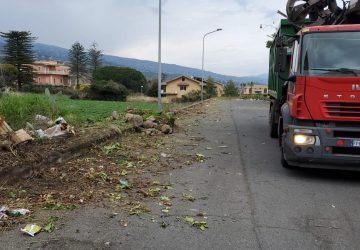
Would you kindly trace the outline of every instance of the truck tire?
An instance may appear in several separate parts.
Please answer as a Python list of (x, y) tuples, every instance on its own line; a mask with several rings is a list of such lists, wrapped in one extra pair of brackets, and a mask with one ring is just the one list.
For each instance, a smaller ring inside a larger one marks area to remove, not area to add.
[(269, 123), (270, 137), (273, 138), (278, 138), (278, 124), (274, 121), (278, 120), (276, 118), (276, 105), (273, 101), (271, 104), (270, 102), (269, 117)]

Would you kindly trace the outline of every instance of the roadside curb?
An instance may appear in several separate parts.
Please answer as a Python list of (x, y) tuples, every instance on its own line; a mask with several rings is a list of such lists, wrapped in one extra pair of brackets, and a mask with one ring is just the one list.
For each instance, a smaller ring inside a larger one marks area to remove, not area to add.
[(207, 103), (214, 98), (209, 98), (211, 99), (207, 99), (202, 102), (201, 101), (193, 103), (187, 106), (177, 109), (175, 110), (179, 112), (184, 111), (188, 109), (190, 109), (196, 106)]

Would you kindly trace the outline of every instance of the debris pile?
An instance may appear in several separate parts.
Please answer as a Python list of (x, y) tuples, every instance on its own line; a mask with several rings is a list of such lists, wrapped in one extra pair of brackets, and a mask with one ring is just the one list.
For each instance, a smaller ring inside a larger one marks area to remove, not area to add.
[(151, 115), (146, 118), (146, 114), (138, 114), (133, 110), (129, 110), (125, 117), (125, 121), (130, 124), (136, 129), (140, 130), (144, 132), (144, 134), (152, 136), (152, 135), (165, 134), (173, 134), (173, 128), (175, 121), (174, 114), (170, 112), (163, 114)]
[(28, 123), (25, 129), (21, 129), (17, 131), (15, 131), (6, 123), (5, 119), (0, 117), (0, 150), (13, 151), (13, 148), (20, 144), (34, 140), (34, 138), (51, 138), (71, 134), (75, 134), (73, 127), (67, 124), (64, 118), (60, 117), (53, 122), (48, 118), (44, 116), (40, 115), (36, 115), (35, 120), (48, 128), (44, 130), (40, 129), (35, 129), (32, 124)]

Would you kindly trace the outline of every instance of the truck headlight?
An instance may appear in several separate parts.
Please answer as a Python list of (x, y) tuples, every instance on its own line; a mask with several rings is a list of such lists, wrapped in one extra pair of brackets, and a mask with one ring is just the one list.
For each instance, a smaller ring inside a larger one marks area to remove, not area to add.
[(316, 141), (315, 136), (308, 135), (296, 134), (294, 136), (294, 144), (299, 145), (314, 145)]

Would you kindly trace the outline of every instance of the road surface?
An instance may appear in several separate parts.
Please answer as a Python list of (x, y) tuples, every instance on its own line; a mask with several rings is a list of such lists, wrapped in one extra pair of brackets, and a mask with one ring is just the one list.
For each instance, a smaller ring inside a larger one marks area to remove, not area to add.
[[(355, 249), (359, 249), (360, 243), (360, 174), (352, 172), (309, 170), (288, 170), (281, 168), (280, 155), (276, 140), (269, 138), (267, 124), (268, 103), (264, 101), (220, 100), (211, 102), (204, 107), (208, 111), (183, 122), (188, 125), (186, 130), (176, 136), (178, 141), (190, 140), (193, 144), (179, 146), (179, 150), (206, 155), (206, 162), (171, 171), (163, 178), (173, 184), (173, 190), (169, 190), (167, 196), (174, 197), (173, 206), (167, 216), (162, 215), (161, 210), (156, 202), (150, 202), (151, 214), (128, 218), (120, 209), (112, 208), (87, 207), (66, 215), (62, 226), (52, 234), (40, 234), (34, 238), (25, 238), (16, 230), (2, 234), (0, 240), (2, 249), (174, 249)], [(209, 228), (203, 232), (190, 226), (179, 219), (186, 215), (195, 217), (199, 213), (206, 213), (205, 219)], [(195, 202), (184, 201), (179, 198), (185, 192), (190, 193), (196, 198)], [(121, 226), (122, 222), (128, 220), (128, 227)], [(166, 224), (166, 228), (160, 227), (159, 223)], [(114, 212), (118, 213), (115, 217), (111, 216)]]

